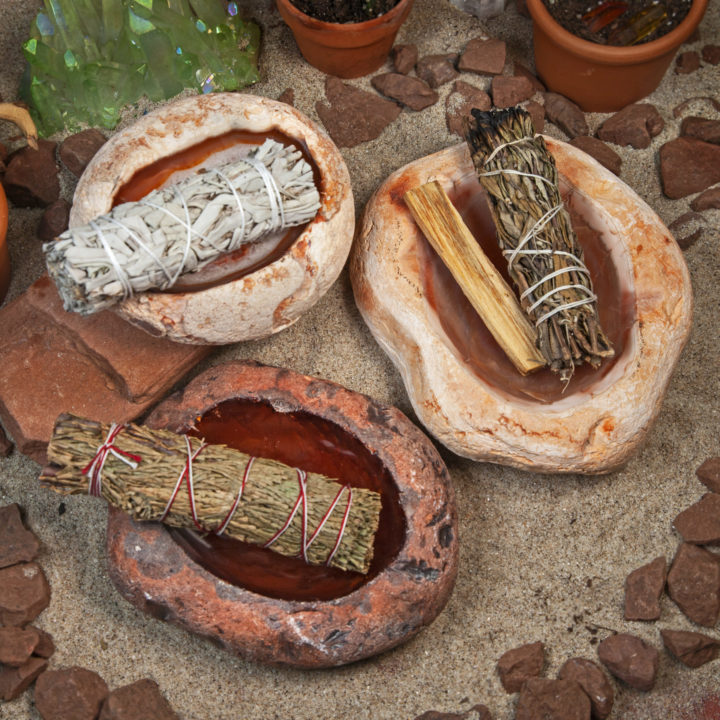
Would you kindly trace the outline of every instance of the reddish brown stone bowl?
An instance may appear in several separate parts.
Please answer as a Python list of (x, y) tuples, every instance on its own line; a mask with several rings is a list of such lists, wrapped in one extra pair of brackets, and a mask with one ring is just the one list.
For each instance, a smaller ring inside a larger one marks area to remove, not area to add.
[(203, 436), (208, 442), (222, 442), (252, 454), (266, 456), (383, 493), (383, 503), (373, 562), (368, 575), (306, 565), (300, 560), (217, 536), (202, 538), (187, 531), (170, 530), (157, 523), (137, 524), (117, 510), (110, 513), (107, 542), (111, 578), (122, 595), (143, 611), (210, 638), (232, 652), (253, 661), (304, 668), (333, 667), (369, 657), (402, 643), (433, 621), (448, 600), (456, 578), (458, 559), (457, 517), (453, 490), (445, 466), (430, 440), (398, 410), (324, 380), (258, 364), (232, 363), (208, 370), (163, 403), (149, 417), (147, 425)]

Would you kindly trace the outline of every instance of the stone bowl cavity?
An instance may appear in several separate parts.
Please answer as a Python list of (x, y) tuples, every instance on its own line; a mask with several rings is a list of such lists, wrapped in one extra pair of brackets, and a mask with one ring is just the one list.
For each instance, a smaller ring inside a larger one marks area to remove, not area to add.
[(156, 408), (147, 420), (148, 426), (203, 436), (207, 442), (221, 442), (253, 455), (261, 455), (382, 492), (383, 502), (372, 565), (367, 576), (324, 567), (306, 565), (301, 560), (213, 535), (205, 537), (153, 523), (136, 523), (119, 511), (110, 511), (106, 544), (111, 578), (122, 595), (141, 610), (208, 638), (247, 660), (306, 669), (336, 666), (370, 657), (406, 641), (435, 619), (452, 593), (458, 566), (457, 515), (454, 494), (445, 466), (430, 440), (398, 410), (330, 382), (259, 364), (237, 362), (210, 368)]
[(601, 323), (615, 346), (616, 356), (596, 370), (589, 367), (578, 369), (567, 388), (548, 369), (523, 377), (514, 369), (419, 230), (404, 202), (404, 192), (434, 179), (441, 183), (483, 247), (501, 271), (505, 264), (497, 247), (493, 220), (465, 143), (417, 160), (391, 175), (368, 202), (351, 258), (351, 278), (358, 307), (376, 339), (400, 371), (414, 409), (429, 432), (454, 452), (474, 460), (489, 461), (535, 471), (590, 474), (607, 473), (623, 465), (640, 446), (658, 412), (669, 381), (691, 328), (692, 296), (689, 274), (677, 242), (652, 210), (628, 186), (586, 154), (565, 143), (545, 137), (559, 170), (561, 189), (595, 284)]
[[(186, 274), (170, 291), (142, 293), (120, 303), (116, 311), (124, 318), (152, 334), (180, 342), (202, 344), (224, 344), (265, 337), (288, 327), (319, 300), (336, 280), (348, 256), (354, 232), (354, 203), (348, 170), (335, 144), (318, 126), (290, 105), (258, 96), (235, 93), (220, 93), (187, 97), (158, 108), (109, 138), (93, 159), (79, 180), (70, 217), (70, 227), (81, 225), (109, 211), (138, 178), (139, 173), (187, 152), (195, 152), (199, 158), (182, 163), (193, 162), (191, 171), (233, 161), (253, 143), (260, 144), (267, 136), (299, 146), (313, 166), (322, 204), (313, 221), (263, 242), (261, 253), (250, 260), (241, 250), (221, 258), (197, 273)], [(180, 179), (176, 172), (157, 187)]]

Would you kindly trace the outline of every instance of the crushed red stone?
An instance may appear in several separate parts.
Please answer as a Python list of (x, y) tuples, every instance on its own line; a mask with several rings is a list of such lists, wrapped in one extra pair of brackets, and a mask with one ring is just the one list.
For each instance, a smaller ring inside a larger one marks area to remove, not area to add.
[(423, 713), (414, 720), (493, 720), (490, 712), (486, 706), (481, 704), (476, 704), (467, 711), (462, 713), (447, 713), (430, 710)]
[(361, 90), (343, 82), (337, 78), (329, 76), (326, 79), (325, 93), (330, 105), (320, 102), (316, 102), (316, 110), (329, 134), (339, 147), (351, 147), (377, 138), (387, 126), (397, 118), (401, 111), (401, 107), (397, 103), (381, 98), (374, 94)]
[(659, 655), (658, 650), (639, 638), (633, 635), (623, 633), (610, 636), (599, 643), (597, 651), (601, 661), (613, 675), (632, 687), (640, 690), (647, 691), (651, 690), (655, 683), (659, 662)]
[(713, 65), (716, 65), (720, 63), (720, 45), (715, 45), (709, 44), (702, 47), (701, 53), (703, 61)]
[(720, 494), (712, 493), (707, 493), (697, 502), (678, 514), (673, 523), (674, 528), (678, 531), (686, 542), (703, 545), (720, 543)]
[(643, 103), (638, 103), (627, 106), (610, 117), (601, 125), (596, 134), (601, 140), (623, 146), (628, 145), (640, 149), (649, 147), (653, 137), (657, 136), (664, 128), (664, 121), (654, 105)]
[(155, 720), (178, 720), (178, 716), (161, 693), (157, 683), (149, 679), (144, 679), (116, 689), (109, 693), (103, 703), (98, 720), (144, 720), (148, 718)]
[(704, 190), (720, 181), (720, 146), (687, 137), (679, 137), (662, 145), (659, 152), (661, 178), (665, 195), (672, 199), (678, 199)]
[(622, 158), (608, 145), (601, 140), (592, 136), (578, 136), (570, 140), (570, 144), (582, 150), (591, 156), (606, 168), (615, 174), (619, 176), (622, 168)]
[(519, 691), (528, 679), (540, 675), (544, 664), (544, 646), (542, 642), (538, 641), (517, 647), (506, 652), (498, 659), (497, 670), (503, 687), (507, 693), (514, 693)]
[(21, 207), (44, 207), (59, 199), (60, 189), (57, 166), (55, 159), (56, 143), (40, 139), (37, 151), (29, 147), (25, 147), (12, 154), (8, 159), (7, 166), (3, 181), (4, 188), (8, 198), (14, 205)]
[(495, 76), (491, 82), (491, 92), (494, 105), (499, 108), (505, 108), (517, 105), (529, 99), (535, 93), (529, 79), (525, 77)]
[(40, 640), (40, 634), (31, 626), (23, 628), (11, 626), (9, 627), (0, 627), (0, 664), (18, 667), (27, 662), (33, 654), (36, 647)]
[(458, 69), (463, 72), (471, 72), (483, 75), (497, 75), (502, 73), (505, 65), (506, 51), (506, 43), (500, 40), (480, 36), (469, 41), (461, 55), (458, 62)]
[(63, 199), (59, 199), (47, 206), (39, 223), (37, 232), (38, 238), (44, 242), (49, 242), (55, 239), (68, 228), (71, 205)]
[(641, 620), (646, 621), (657, 620), (661, 615), (660, 601), (665, 585), (667, 574), (667, 564), (664, 555), (656, 558), (651, 562), (631, 572), (627, 577), (625, 583), (625, 603), (624, 616), (625, 620)]
[(558, 678), (577, 682), (590, 700), (592, 717), (598, 720), (603, 720), (609, 716), (614, 702), (614, 693), (612, 685), (602, 669), (593, 661), (585, 658), (571, 658), (563, 664), (558, 673)]
[(295, 100), (295, 92), (293, 88), (287, 88), (277, 97), (278, 101), (289, 105), (294, 106)]
[(420, 111), (436, 103), (439, 95), (423, 80), (398, 73), (385, 73), (374, 76), (371, 80), (372, 86), (381, 93), (415, 111)]
[(38, 628), (34, 628), (37, 632), (39, 636), (39, 641), (34, 650), (33, 654), (43, 658), (49, 658), (55, 653), (55, 645), (52, 636), (47, 632)]
[(418, 59), (418, 51), (416, 45), (412, 44), (400, 44), (393, 47), (391, 53), (391, 61), (396, 72), (403, 74), (407, 74), (413, 70)]
[(431, 55), (425, 56), (417, 62), (416, 69), (417, 76), (424, 81), (432, 88), (437, 88), (458, 77), (459, 74), (455, 68), (454, 64), (457, 60), (457, 55), (453, 54), (443, 54), (439, 55)]
[(675, 69), (675, 74), (689, 74), (697, 71), (700, 67), (700, 54), (695, 51), (687, 51), (679, 54), (676, 60)]
[(526, 111), (530, 114), (535, 132), (539, 133), (543, 132), (545, 121), (545, 109), (543, 105), (535, 101), (530, 100), (525, 106)]
[(96, 720), (103, 702), (108, 694), (107, 684), (96, 672), (80, 667), (72, 667), (67, 669), (47, 671), (38, 677), (35, 687), (35, 705), (43, 720), (66, 720), (71, 717), (75, 720)]
[(544, 94), (545, 102), (545, 110), (546, 118), (562, 130), (570, 138), (589, 135), (589, 130), (584, 113), (579, 106), (567, 98), (559, 94), (549, 92)]
[(35, 534), (25, 528), (21, 518), (20, 509), (17, 504), (11, 504), (0, 508), (0, 569), (21, 563), (26, 563), (35, 559), (39, 550), (40, 544)]
[(680, 135), (692, 137), (702, 141), (716, 144), (720, 144), (720, 120), (714, 120), (696, 116), (689, 116), (684, 118), (681, 124)]
[(705, 228), (705, 221), (702, 215), (696, 212), (688, 212), (681, 215), (672, 222), (668, 227), (673, 233), (679, 246), (683, 250), (687, 250), (700, 238)]
[(711, 491), (720, 493), (720, 457), (713, 457), (704, 461), (696, 470), (696, 474), (699, 480)]
[(58, 155), (61, 162), (73, 175), (79, 178), (96, 153), (106, 143), (106, 138), (99, 130), (92, 128), (77, 133), (66, 138), (59, 147)]
[(720, 613), (720, 559), (711, 552), (690, 543), (682, 543), (677, 551), (669, 572), (667, 582), (668, 594), (686, 616), (695, 623), (708, 627), (714, 627)]
[(484, 91), (471, 84), (458, 79), (454, 84), (452, 92), (446, 97), (446, 119), (448, 130), (464, 138), (464, 122), (470, 115), (471, 109), (476, 108), (483, 111), (489, 110), (492, 105), (489, 95)]
[(516, 708), (515, 720), (590, 720), (591, 714), (591, 704), (588, 697), (577, 682), (565, 679), (529, 678), (521, 689)]
[(531, 70), (521, 63), (515, 62), (513, 66), (513, 75), (520, 77), (526, 77), (530, 82), (534, 91), (544, 93), (547, 89), (545, 86)]
[(22, 626), (30, 622), (48, 606), (50, 601), (50, 588), (42, 568), (34, 562), (13, 565), (0, 570), (0, 625), (11, 626)]
[(37, 677), (47, 669), (48, 663), (46, 659), (37, 657), (31, 657), (28, 661), (19, 667), (5, 666), (0, 666), (0, 699), (7, 701), (13, 700), (21, 695), (32, 683)]
[(710, 209), (720, 209), (720, 187), (714, 187), (716, 188), (711, 188), (698, 195), (690, 204), (693, 211), (701, 212)]
[(694, 668), (715, 660), (720, 652), (720, 641), (705, 634), (691, 631), (680, 631), (665, 629), (661, 633), (665, 647), (671, 653), (681, 662), (689, 667)]

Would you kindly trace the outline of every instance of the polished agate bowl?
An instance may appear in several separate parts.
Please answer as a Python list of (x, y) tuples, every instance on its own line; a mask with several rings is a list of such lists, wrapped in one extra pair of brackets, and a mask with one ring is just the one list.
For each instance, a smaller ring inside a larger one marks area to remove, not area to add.
[(478, 182), (466, 145), (454, 146), (411, 163), (391, 175), (368, 202), (351, 260), (351, 276), (356, 302), (373, 335), (398, 368), (418, 418), (439, 441), (461, 456), (537, 471), (573, 473), (606, 473), (624, 464), (640, 446), (658, 412), (670, 378), (691, 328), (692, 296), (689, 274), (678, 244), (656, 215), (628, 186), (579, 149), (550, 138), (545, 138), (559, 170), (561, 194), (569, 212), (595, 286), (601, 323), (614, 346), (615, 356), (597, 368), (579, 367), (567, 387), (547, 369), (522, 377), (508, 360), (418, 228), (404, 202), (405, 191), (436, 179), (444, 188), (481, 245), (501, 270), (505, 264), (498, 248), (486, 194)]
[(197, 272), (184, 275), (169, 291), (141, 293), (122, 302), (116, 310), (122, 317), (155, 335), (186, 343), (221, 344), (261, 338), (288, 327), (323, 296), (337, 278), (347, 258), (354, 233), (354, 206), (349, 174), (338, 148), (320, 128), (292, 106), (261, 97), (234, 93), (219, 93), (185, 98), (154, 110), (112, 137), (94, 157), (77, 184), (69, 226), (84, 225), (120, 202), (139, 199), (151, 190), (176, 182), (184, 173), (235, 161), (268, 138), (298, 147), (312, 167), (322, 203), (314, 219), (302, 227), (292, 228), (223, 256)]

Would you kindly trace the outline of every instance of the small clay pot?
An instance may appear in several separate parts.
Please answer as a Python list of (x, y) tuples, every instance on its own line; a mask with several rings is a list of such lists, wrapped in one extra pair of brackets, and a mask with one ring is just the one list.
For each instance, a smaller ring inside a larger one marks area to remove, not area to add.
[(10, 259), (7, 241), (8, 208), (5, 193), (1, 184), (0, 187), (0, 304), (4, 299), (10, 284)]
[(259, 364), (235, 362), (209, 369), (155, 409), (146, 424), (204, 437), (207, 442), (225, 444), (256, 456), (263, 456), (381, 492), (382, 505), (372, 564), (367, 575), (307, 564), (301, 560), (211, 534), (203, 537), (154, 523), (136, 523), (120, 511), (110, 510), (107, 543), (110, 576), (121, 594), (143, 611), (205, 636), (248, 660), (304, 668), (337, 666), (371, 656), (401, 644), (432, 622), (447, 602), (454, 585), (458, 564), (457, 514), (454, 493), (446, 467), (430, 440), (398, 410), (325, 380)]
[(707, 0), (694, 0), (686, 18), (670, 32), (654, 41), (631, 47), (608, 46), (587, 41), (570, 33), (554, 20), (541, 0), (527, 0), (527, 7), (533, 20), (535, 61), (538, 75), (549, 89), (573, 100), (586, 112), (609, 112), (616, 111), (648, 95), (659, 85), (679, 46), (688, 39), (698, 26), (706, 10)]
[(290, 28), (303, 57), (312, 65), (323, 72), (341, 78), (354, 78), (364, 76), (378, 69), (385, 61), (392, 47), (398, 30), (409, 14), (414, 0), (402, 0), (388, 12), (376, 18), (360, 23), (332, 23), (320, 21), (305, 14), (296, 8), (290, 0), (276, 0), (279, 12)]

